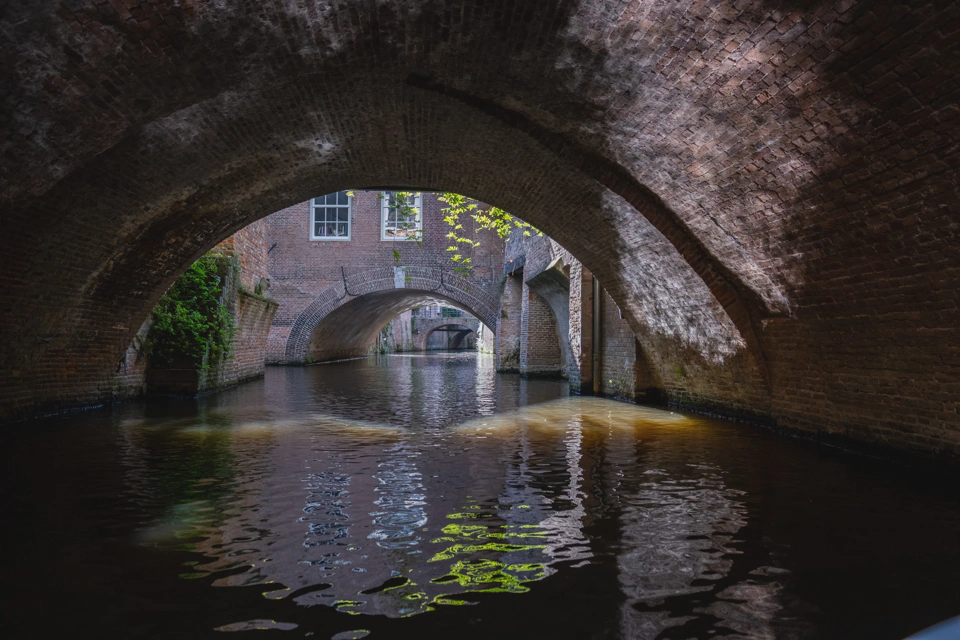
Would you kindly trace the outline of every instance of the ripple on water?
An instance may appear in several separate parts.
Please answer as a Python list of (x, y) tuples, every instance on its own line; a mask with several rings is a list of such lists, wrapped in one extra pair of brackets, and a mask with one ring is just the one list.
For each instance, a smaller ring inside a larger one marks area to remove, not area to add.
[[(216, 621), (186, 613), (158, 622), (152, 638), (205, 631), (285, 630), (333, 638), (414, 636), (439, 637), (453, 628), (468, 638), (493, 635), (632, 638), (737, 636), (751, 638), (852, 637), (896, 638), (954, 614), (958, 584), (945, 575), (960, 575), (958, 501), (843, 461), (832, 460), (803, 445), (720, 421), (594, 398), (565, 397), (560, 383), (496, 376), (490, 365), (459, 355), (454, 358), (419, 357), (270, 371), (265, 382), (183, 406), (137, 414), (135, 405), (117, 409), (118, 419), (107, 428), (71, 429), (50, 447), (7, 452), (27, 482), (9, 483), (21, 504), (52, 504), (49, 518), (37, 510), (32, 527), (11, 520), (11, 531), (21, 531), (16, 566), (41, 567), (86, 607), (70, 614), (78, 619), (121, 592), (134, 594), (114, 609), (155, 600), (147, 585), (160, 585), (176, 611), (210, 611)], [(70, 551), (51, 563), (49, 549), (63, 547), (63, 517), (71, 513)], [(123, 566), (129, 581), (108, 572), (86, 575), (96, 566)], [(871, 611), (903, 611), (885, 622), (871, 626)], [(60, 563), (75, 556), (97, 562)], [(127, 618), (158, 620), (134, 611)]]

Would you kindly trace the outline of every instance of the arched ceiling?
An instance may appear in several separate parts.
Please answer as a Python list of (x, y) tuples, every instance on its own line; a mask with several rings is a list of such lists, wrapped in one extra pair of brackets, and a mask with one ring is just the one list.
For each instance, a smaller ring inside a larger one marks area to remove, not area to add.
[(476, 313), (454, 299), (437, 293), (412, 289), (393, 289), (373, 292), (356, 297), (335, 309), (316, 324), (311, 333), (308, 354), (315, 361), (358, 357), (366, 355), (378, 332), (389, 322), (402, 313), (421, 306), (439, 305), (457, 308), (472, 313)]
[[(869, 402), (857, 400), (880, 370), (929, 381), (910, 396), (948, 423), (950, 410), (927, 394), (943, 383), (920, 361), (960, 352), (955, 329), (960, 266), (958, 217), (957, 3), (788, 0), (536, 1), (427, 0), (392, 3), (352, 0), (318, 2), (161, 0), (152, 3), (73, 1), (7, 4), (0, 11), (3, 236), (0, 240), (6, 305), (1, 311), (4, 416), (81, 402), (107, 392), (109, 369), (152, 305), (181, 269), (220, 239), (258, 217), (325, 191), (384, 184), (459, 191), (514, 211), (555, 238), (601, 279), (636, 330), (650, 332), (673, 357), (693, 358), (702, 372), (750, 351), (754, 368), (769, 366), (775, 406), (768, 406), (748, 367), (685, 388), (784, 415), (798, 424), (817, 419), (816, 398), (827, 390), (848, 412), (839, 421), (870, 422)], [(888, 342), (900, 312), (910, 328), (927, 324), (935, 331)], [(826, 378), (819, 352), (840, 354)]]

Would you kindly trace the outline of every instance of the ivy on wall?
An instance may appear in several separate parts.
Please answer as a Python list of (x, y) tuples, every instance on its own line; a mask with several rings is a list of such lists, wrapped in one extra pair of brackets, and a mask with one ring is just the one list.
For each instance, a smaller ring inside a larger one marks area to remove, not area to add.
[(164, 295), (152, 313), (153, 324), (147, 338), (148, 357), (152, 367), (192, 366), (198, 368), (216, 368), (230, 355), (232, 339), (236, 329), (233, 317), (222, 303), (225, 276), (221, 275), (231, 272), (233, 264), (230, 259), (222, 256), (208, 255), (195, 262), (181, 275)]

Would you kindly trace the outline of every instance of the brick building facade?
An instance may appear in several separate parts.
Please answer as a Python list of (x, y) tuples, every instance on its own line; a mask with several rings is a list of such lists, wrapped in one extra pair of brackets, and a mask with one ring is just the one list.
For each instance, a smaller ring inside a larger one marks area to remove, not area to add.
[[(450, 258), (450, 226), (443, 220), (442, 203), (434, 192), (420, 194), (420, 242), (389, 235), (389, 207), (381, 191), (358, 191), (340, 193), (347, 206), (344, 215), (349, 217), (349, 235), (316, 236), (316, 205), (312, 199), (268, 216), (270, 295), (281, 304), (270, 331), (267, 358), (268, 363), (297, 363), (363, 355), (378, 331), (396, 316), (418, 306), (440, 304), (463, 309), (495, 328), (503, 260), (503, 242), (492, 232), (474, 230), (474, 220), (463, 215), (464, 235), (479, 241), (479, 247), (464, 249), (463, 254), (471, 259), (471, 273), (464, 278), (457, 274)], [(340, 345), (332, 352), (325, 346), (331, 344)]]

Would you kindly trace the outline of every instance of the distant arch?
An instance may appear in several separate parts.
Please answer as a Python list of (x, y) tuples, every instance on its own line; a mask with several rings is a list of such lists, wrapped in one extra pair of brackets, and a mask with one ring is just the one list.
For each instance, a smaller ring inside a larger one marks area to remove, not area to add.
[(468, 331), (478, 332), (480, 324), (480, 319), (460, 318), (438, 318), (434, 319), (419, 320), (416, 326), (417, 332), (413, 336), (413, 344), (415, 350), (426, 350), (431, 335), (436, 331), (442, 328), (451, 327), (456, 327)]
[(409, 266), (375, 268), (344, 276), (343, 283), (326, 288), (296, 317), (286, 343), (285, 361), (289, 363), (304, 362), (308, 359), (325, 360), (361, 356), (384, 324), (400, 313), (415, 307), (436, 304), (460, 308), (472, 314), (489, 327), (494, 326), (499, 306), (499, 296), (464, 278), (438, 268)]
[(457, 332), (453, 338), (453, 342), (449, 346), (450, 349), (458, 349), (463, 348), (464, 341), (471, 335), (477, 336), (477, 334), (474, 330), (466, 329)]

